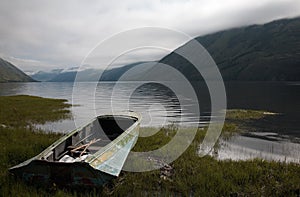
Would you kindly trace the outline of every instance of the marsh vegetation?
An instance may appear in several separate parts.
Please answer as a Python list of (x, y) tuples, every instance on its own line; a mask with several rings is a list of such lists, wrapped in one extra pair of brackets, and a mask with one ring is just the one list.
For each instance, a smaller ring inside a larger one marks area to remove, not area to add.
[[(0, 97), (0, 105), (1, 109), (0, 116), (0, 147), (0, 196), (7, 196), (111, 196), (139, 196), (143, 195), (148, 196), (172, 196), (176, 195), (181, 196), (248, 196), (252, 195), (259, 196), (297, 196), (300, 192), (300, 168), (299, 164), (273, 162), (260, 160), (242, 161), (219, 161), (210, 156), (200, 157), (197, 154), (197, 150), (206, 133), (206, 129), (198, 129), (195, 137), (193, 141), (186, 151), (175, 161), (170, 164), (172, 168), (172, 173), (166, 178), (162, 178), (161, 174), (161, 170), (139, 173), (133, 172), (122, 172), (120, 176), (109, 183), (102, 188), (87, 190), (83, 192), (66, 190), (55, 186), (48, 188), (38, 188), (31, 185), (27, 185), (8, 174), (8, 168), (34, 156), (39, 153), (53, 142), (60, 137), (60, 134), (44, 133), (36, 129), (33, 124), (41, 124), (47, 121), (53, 121), (63, 119), (70, 116), (68, 108), (70, 105), (63, 100), (47, 99), (38, 97), (24, 96), (13, 96), (11, 97)], [(140, 137), (133, 151), (145, 151), (154, 150), (168, 143), (175, 134), (177, 130), (176, 126), (170, 126), (161, 129), (153, 135), (145, 138)], [(228, 119), (250, 119), (261, 118), (261, 112), (242, 111), (242, 112), (235, 111), (228, 115)], [(231, 135), (237, 132), (241, 132), (238, 122), (232, 121), (225, 123), (223, 132)], [(153, 128), (142, 128), (145, 132)]]

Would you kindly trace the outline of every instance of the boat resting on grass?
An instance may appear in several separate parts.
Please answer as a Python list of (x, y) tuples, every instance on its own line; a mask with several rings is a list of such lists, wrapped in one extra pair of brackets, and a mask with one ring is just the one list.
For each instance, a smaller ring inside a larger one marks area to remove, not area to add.
[(67, 134), (55, 142), (38, 155), (20, 164), (9, 169), (11, 173), (28, 183), (42, 185), (51, 185), (55, 184), (61, 186), (71, 187), (84, 186), (90, 186), (94, 187), (101, 186), (120, 174), (121, 170), (130, 151), (137, 141), (139, 133), (140, 116), (132, 112), (127, 113), (118, 115), (105, 115), (94, 118), (90, 123)]

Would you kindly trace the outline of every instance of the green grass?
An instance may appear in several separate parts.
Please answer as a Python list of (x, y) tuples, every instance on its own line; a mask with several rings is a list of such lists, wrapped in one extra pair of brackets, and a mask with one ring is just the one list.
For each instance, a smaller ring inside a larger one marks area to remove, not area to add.
[(34, 124), (42, 124), (48, 121), (55, 121), (70, 117), (70, 112), (67, 108), (71, 105), (66, 104), (66, 100), (41, 98), (32, 96), (21, 95), (19, 96), (4, 96), (0, 97), (0, 148), (0, 196), (37, 196), (42, 194), (32, 187), (24, 185), (23, 183), (13, 179), (8, 173), (8, 168), (20, 163), (36, 155), (52, 143), (62, 135), (56, 134), (50, 133), (46, 134), (34, 128)]
[(232, 110), (227, 110), (226, 117), (226, 119), (231, 120), (253, 120), (260, 119), (269, 115), (275, 115), (275, 113), (262, 111), (254, 110), (250, 110), (234, 109), (230, 109)]
[[(208, 156), (204, 157), (198, 157), (196, 153), (199, 145), (205, 134), (205, 130), (198, 130), (195, 138), (190, 147), (175, 161), (171, 165), (174, 169), (174, 174), (166, 180), (160, 178), (160, 170), (140, 173), (125, 172), (110, 185), (103, 190), (101, 195), (112, 195), (114, 196), (132, 194), (134, 196), (139, 196), (149, 194), (173, 196), (177, 195), (188, 196), (192, 194), (195, 196), (225, 196), (236, 195), (275, 196), (296, 196), (300, 191), (300, 166), (297, 164), (290, 164), (264, 161), (259, 159), (250, 161), (218, 161), (213, 158)], [(176, 131), (172, 130), (168, 131), (168, 136), (166, 135), (166, 128), (163, 129), (154, 135), (158, 137), (139, 138), (134, 150), (142, 151), (144, 147), (159, 147), (169, 141), (170, 134), (174, 135)], [(224, 129), (232, 127), (225, 124)]]
[(70, 117), (69, 111), (67, 108), (71, 106), (65, 102), (68, 100), (58, 99), (50, 99), (33, 96), (21, 95), (16, 96), (0, 96), (0, 124), (10, 127), (19, 127), (30, 126), (35, 123), (42, 124), (48, 121), (55, 121), (66, 118)]
[[(175, 161), (170, 164), (174, 168), (174, 173), (167, 180), (160, 177), (160, 170), (140, 173), (130, 172), (122, 172), (120, 176), (104, 187), (99, 189), (89, 190), (83, 192), (63, 190), (55, 187), (47, 188), (38, 188), (24, 183), (15, 179), (8, 175), (8, 168), (25, 160), (39, 153), (61, 135), (54, 134), (47, 134), (34, 130), (31, 125), (34, 123), (42, 123), (49, 120), (58, 120), (62, 118), (68, 117), (67, 105), (64, 100), (56, 100), (25, 96), (19, 96), (15, 97), (0, 97), (1, 103), (1, 124), (7, 125), (7, 128), (0, 127), (0, 196), (142, 196), (188, 196), (190, 195), (199, 196), (297, 196), (300, 192), (300, 168), (299, 164), (290, 164), (264, 161), (260, 160), (246, 161), (218, 161), (209, 156), (203, 157), (196, 156), (198, 147), (205, 135), (206, 130), (198, 130), (193, 141), (187, 150)], [(168, 143), (176, 133), (178, 128), (171, 126), (169, 127), (160, 129), (156, 134), (148, 137), (140, 137), (133, 151), (147, 151), (154, 150)], [(223, 129), (224, 132), (230, 132), (234, 133), (239, 132), (239, 126), (233, 123), (226, 123)], [(253, 113), (249, 111), (249, 114), (242, 112), (244, 117), (253, 118)], [(154, 129), (152, 128), (141, 128), (143, 133)], [(15, 116), (12, 108), (16, 108), (20, 116)], [(38, 115), (43, 110), (43, 119)], [(186, 132), (189, 132), (189, 128), (185, 128)], [(2, 114), (2, 110), (7, 112)]]

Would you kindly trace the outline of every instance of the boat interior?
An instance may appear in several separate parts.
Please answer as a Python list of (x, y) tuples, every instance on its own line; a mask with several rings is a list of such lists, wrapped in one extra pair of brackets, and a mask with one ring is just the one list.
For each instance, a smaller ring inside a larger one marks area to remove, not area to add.
[(56, 162), (71, 162), (84, 160), (88, 154), (93, 154), (108, 144), (119, 136), (132, 125), (138, 120), (134, 117), (112, 116), (100, 116), (92, 122), (81, 129), (66, 139), (62, 141), (53, 149), (47, 153), (46, 152), (42, 158), (44, 160)]

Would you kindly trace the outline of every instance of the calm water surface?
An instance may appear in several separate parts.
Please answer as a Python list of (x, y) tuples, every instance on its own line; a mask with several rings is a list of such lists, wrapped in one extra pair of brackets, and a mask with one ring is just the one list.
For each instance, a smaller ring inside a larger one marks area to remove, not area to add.
[[(73, 83), (53, 83), (45, 82), (43, 83), (0, 83), (0, 95), (15, 95), (19, 94), (34, 95), (43, 97), (67, 99), (69, 103), (73, 103), (72, 114), (74, 120), (66, 120), (54, 123), (49, 123), (45, 125), (40, 125), (43, 129), (56, 132), (66, 132), (71, 130), (82, 124), (86, 123), (96, 115), (111, 113), (113, 104), (114, 111), (122, 111), (128, 108), (143, 115), (142, 126), (152, 126), (156, 127), (171, 123), (176, 123), (185, 126), (204, 126), (210, 119), (210, 99), (205, 84), (197, 84), (197, 93), (200, 104), (201, 117), (197, 114), (193, 113), (193, 109), (197, 106), (197, 100), (192, 100), (184, 95), (176, 95), (167, 88), (154, 84), (148, 84), (133, 90), (134, 85), (129, 83), (122, 84), (122, 88), (112, 94), (114, 83), (102, 83), (97, 85), (94, 83), (80, 83), (76, 95), (72, 102)], [(235, 109), (239, 108), (246, 109), (256, 109), (269, 111), (281, 114), (277, 116), (271, 116), (259, 121), (253, 123), (257, 129), (256, 131), (250, 131), (242, 135), (232, 137), (230, 140), (221, 140), (221, 148), (216, 157), (220, 159), (243, 159), (260, 158), (287, 161), (292, 161), (299, 162), (300, 156), (299, 140), (300, 136), (300, 123), (299, 119), (300, 105), (300, 82), (290, 83), (231, 82), (225, 84), (227, 96), (227, 108)], [(130, 94), (130, 99), (124, 95)]]
[[(209, 112), (202, 112), (201, 123), (198, 115), (192, 114), (189, 108), (193, 108), (197, 102), (183, 96), (180, 99), (184, 101), (184, 105), (180, 104), (178, 96), (168, 89), (162, 86), (151, 84), (144, 85), (134, 90), (134, 84), (130, 83), (123, 83), (117, 91), (113, 90), (115, 83), (102, 83), (97, 85), (96, 83), (79, 83), (76, 89), (76, 96), (73, 96), (74, 83), (55, 83), (46, 82), (42, 83), (6, 83), (0, 84), (0, 95), (14, 95), (21, 94), (32, 95), (51, 98), (59, 98), (66, 99), (75, 106), (71, 108), (73, 117), (77, 121), (67, 120), (55, 123), (51, 123), (43, 126), (43, 128), (56, 132), (63, 132), (84, 124), (97, 115), (112, 113), (112, 107), (114, 112), (130, 110), (140, 113), (142, 116), (142, 126), (146, 126), (155, 127), (173, 123), (196, 126), (205, 124), (208, 119), (209, 121)], [(130, 94), (130, 100), (126, 95)]]

